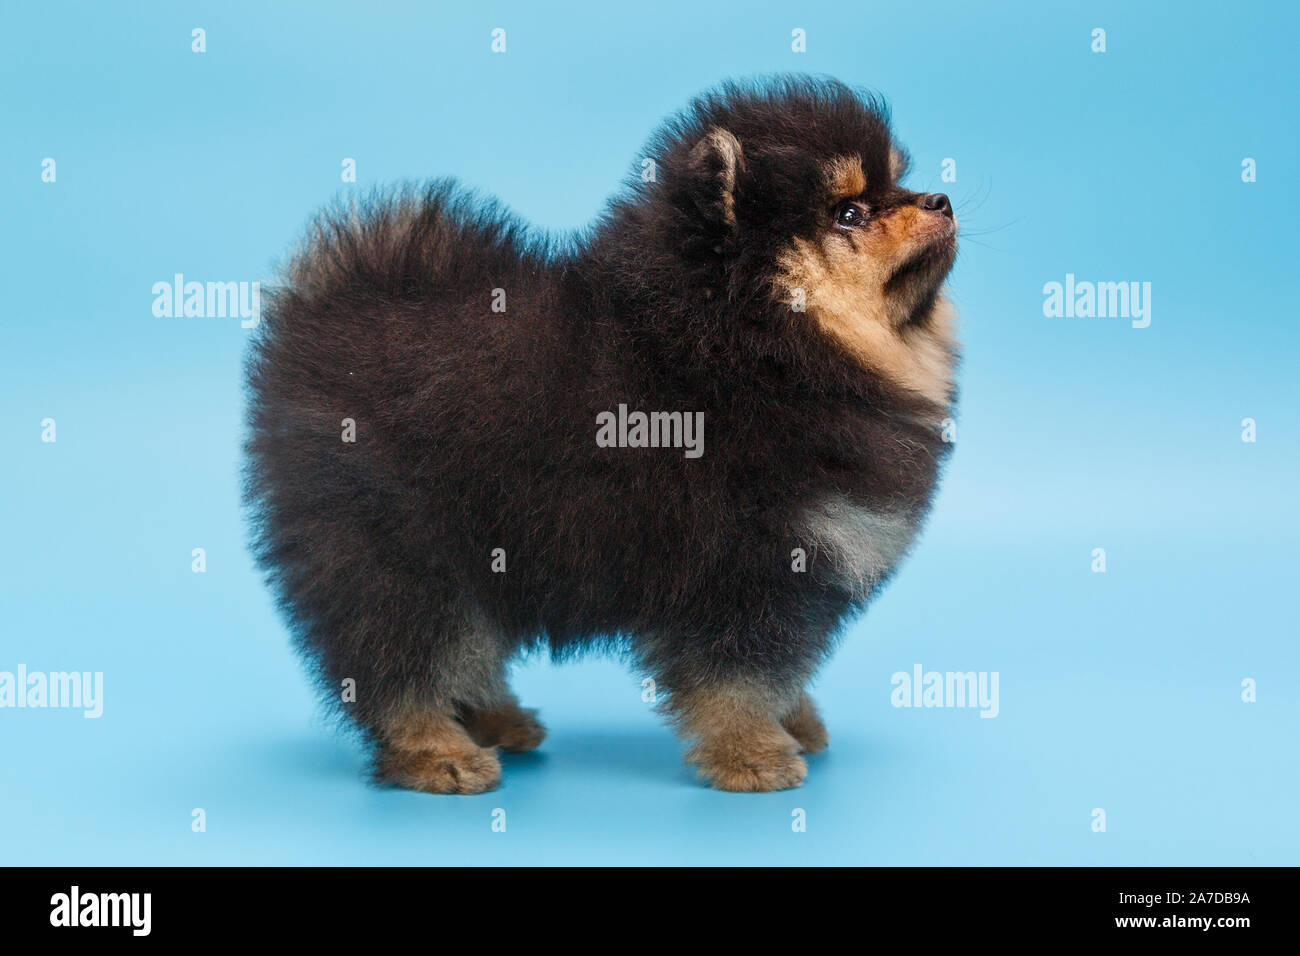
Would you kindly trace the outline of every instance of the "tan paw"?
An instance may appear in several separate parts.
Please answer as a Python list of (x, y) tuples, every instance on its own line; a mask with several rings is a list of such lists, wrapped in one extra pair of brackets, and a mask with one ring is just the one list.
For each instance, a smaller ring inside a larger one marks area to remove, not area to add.
[(805, 695), (795, 709), (781, 721), (783, 727), (798, 743), (803, 753), (818, 753), (826, 749), (829, 743), (829, 734), (810, 698)]
[(508, 705), (496, 709), (475, 711), (466, 718), (466, 729), (473, 740), (482, 747), (498, 746), (509, 752), (520, 752), (534, 750), (544, 741), (546, 729), (537, 718), (535, 710), (521, 708), (516, 705)]
[(687, 759), (698, 764), (700, 775), (717, 789), (736, 792), (767, 792), (798, 787), (803, 783), (807, 772), (806, 762), (798, 755), (793, 739), (786, 737), (789, 743), (772, 746), (769, 740), (751, 743), (741, 742), (703, 742), (691, 750)]
[(501, 781), (501, 765), (494, 751), (485, 747), (452, 752), (389, 750), (380, 755), (377, 774), (380, 779), (408, 789), (441, 794), (475, 794), (495, 789)]

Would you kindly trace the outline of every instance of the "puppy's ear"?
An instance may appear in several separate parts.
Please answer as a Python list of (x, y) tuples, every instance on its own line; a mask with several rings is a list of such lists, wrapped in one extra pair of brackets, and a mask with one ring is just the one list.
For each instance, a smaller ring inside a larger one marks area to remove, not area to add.
[(744, 170), (745, 160), (741, 144), (731, 132), (719, 127), (713, 127), (691, 149), (686, 166), (687, 187), (690, 197), (701, 216), (711, 227), (723, 231), (730, 231), (736, 227), (735, 200), (737, 185)]
[(910, 168), (911, 162), (909, 154), (899, 146), (892, 146), (890, 153), (890, 163), (889, 167), (891, 179), (896, 183), (906, 175)]

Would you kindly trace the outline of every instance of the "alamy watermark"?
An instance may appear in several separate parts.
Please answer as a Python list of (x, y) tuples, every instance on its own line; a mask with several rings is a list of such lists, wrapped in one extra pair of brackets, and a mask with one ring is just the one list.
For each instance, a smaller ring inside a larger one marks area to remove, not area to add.
[(913, 666), (912, 672), (898, 671), (891, 676), (891, 704), (897, 708), (979, 708), (981, 718), (995, 718), (999, 712), (999, 672), (951, 672), (925, 671), (919, 663)]
[(683, 448), (686, 459), (700, 458), (704, 452), (704, 412), (628, 411), (627, 404), (619, 404), (617, 414), (612, 411), (602, 411), (596, 415), (597, 428), (596, 441), (599, 448)]
[(25, 664), (19, 664), (16, 672), (0, 671), (0, 708), (29, 708), (82, 709), (84, 718), (98, 719), (103, 713), (103, 672), (54, 672), (28, 671)]
[(1044, 317), (1087, 318), (1129, 318), (1133, 328), (1147, 328), (1151, 322), (1151, 282), (1125, 281), (1078, 281), (1073, 273), (1067, 273), (1064, 282), (1051, 281), (1044, 284), (1042, 291), (1044, 298), (1042, 309)]
[(260, 295), (261, 281), (202, 282), (185, 280), (183, 273), (175, 273), (171, 281), (160, 281), (153, 284), (152, 291), (154, 298), (152, 309), (154, 317), (187, 317), (209, 318), (240, 317), (242, 328), (251, 329), (260, 324), (261, 308)]
[(151, 893), (103, 893), (83, 892), (79, 886), (73, 884), (68, 893), (56, 893), (50, 898), (51, 910), (49, 920), (52, 927), (115, 927), (130, 928), (134, 936), (148, 936), (151, 931)]

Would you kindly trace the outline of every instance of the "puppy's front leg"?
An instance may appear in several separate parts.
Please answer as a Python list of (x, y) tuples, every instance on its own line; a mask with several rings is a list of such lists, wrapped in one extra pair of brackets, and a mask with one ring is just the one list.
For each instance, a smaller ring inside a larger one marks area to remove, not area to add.
[(826, 749), (829, 744), (829, 734), (810, 695), (805, 691), (800, 693), (792, 708), (781, 719), (782, 726), (797, 740), (803, 753), (818, 753)]
[(729, 791), (764, 792), (797, 787), (803, 783), (807, 769), (804, 759), (799, 755), (800, 743), (782, 726), (781, 717), (790, 711), (792, 702), (761, 682), (734, 681), (722, 684), (712, 684), (674, 693), (669, 707), (682, 734), (694, 743), (687, 754), (687, 761), (698, 765), (701, 776), (716, 788)]

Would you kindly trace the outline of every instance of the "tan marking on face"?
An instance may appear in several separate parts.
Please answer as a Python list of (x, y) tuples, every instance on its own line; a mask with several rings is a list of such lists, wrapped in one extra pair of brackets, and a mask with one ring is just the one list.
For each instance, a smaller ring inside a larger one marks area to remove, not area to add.
[(831, 195), (837, 199), (857, 197), (866, 190), (866, 179), (862, 169), (860, 157), (854, 156), (837, 157), (825, 166), (825, 176)]
[(807, 313), (859, 362), (897, 384), (943, 407), (951, 400), (956, 313), (941, 295), (928, 321), (919, 324), (899, 326), (906, 315), (906, 300), (885, 294), (885, 283), (899, 266), (922, 248), (943, 225), (934, 217), (914, 206), (904, 206), (856, 231), (824, 234), (819, 240), (796, 239), (778, 262), (776, 286), (784, 301), (797, 301), (801, 289)]

